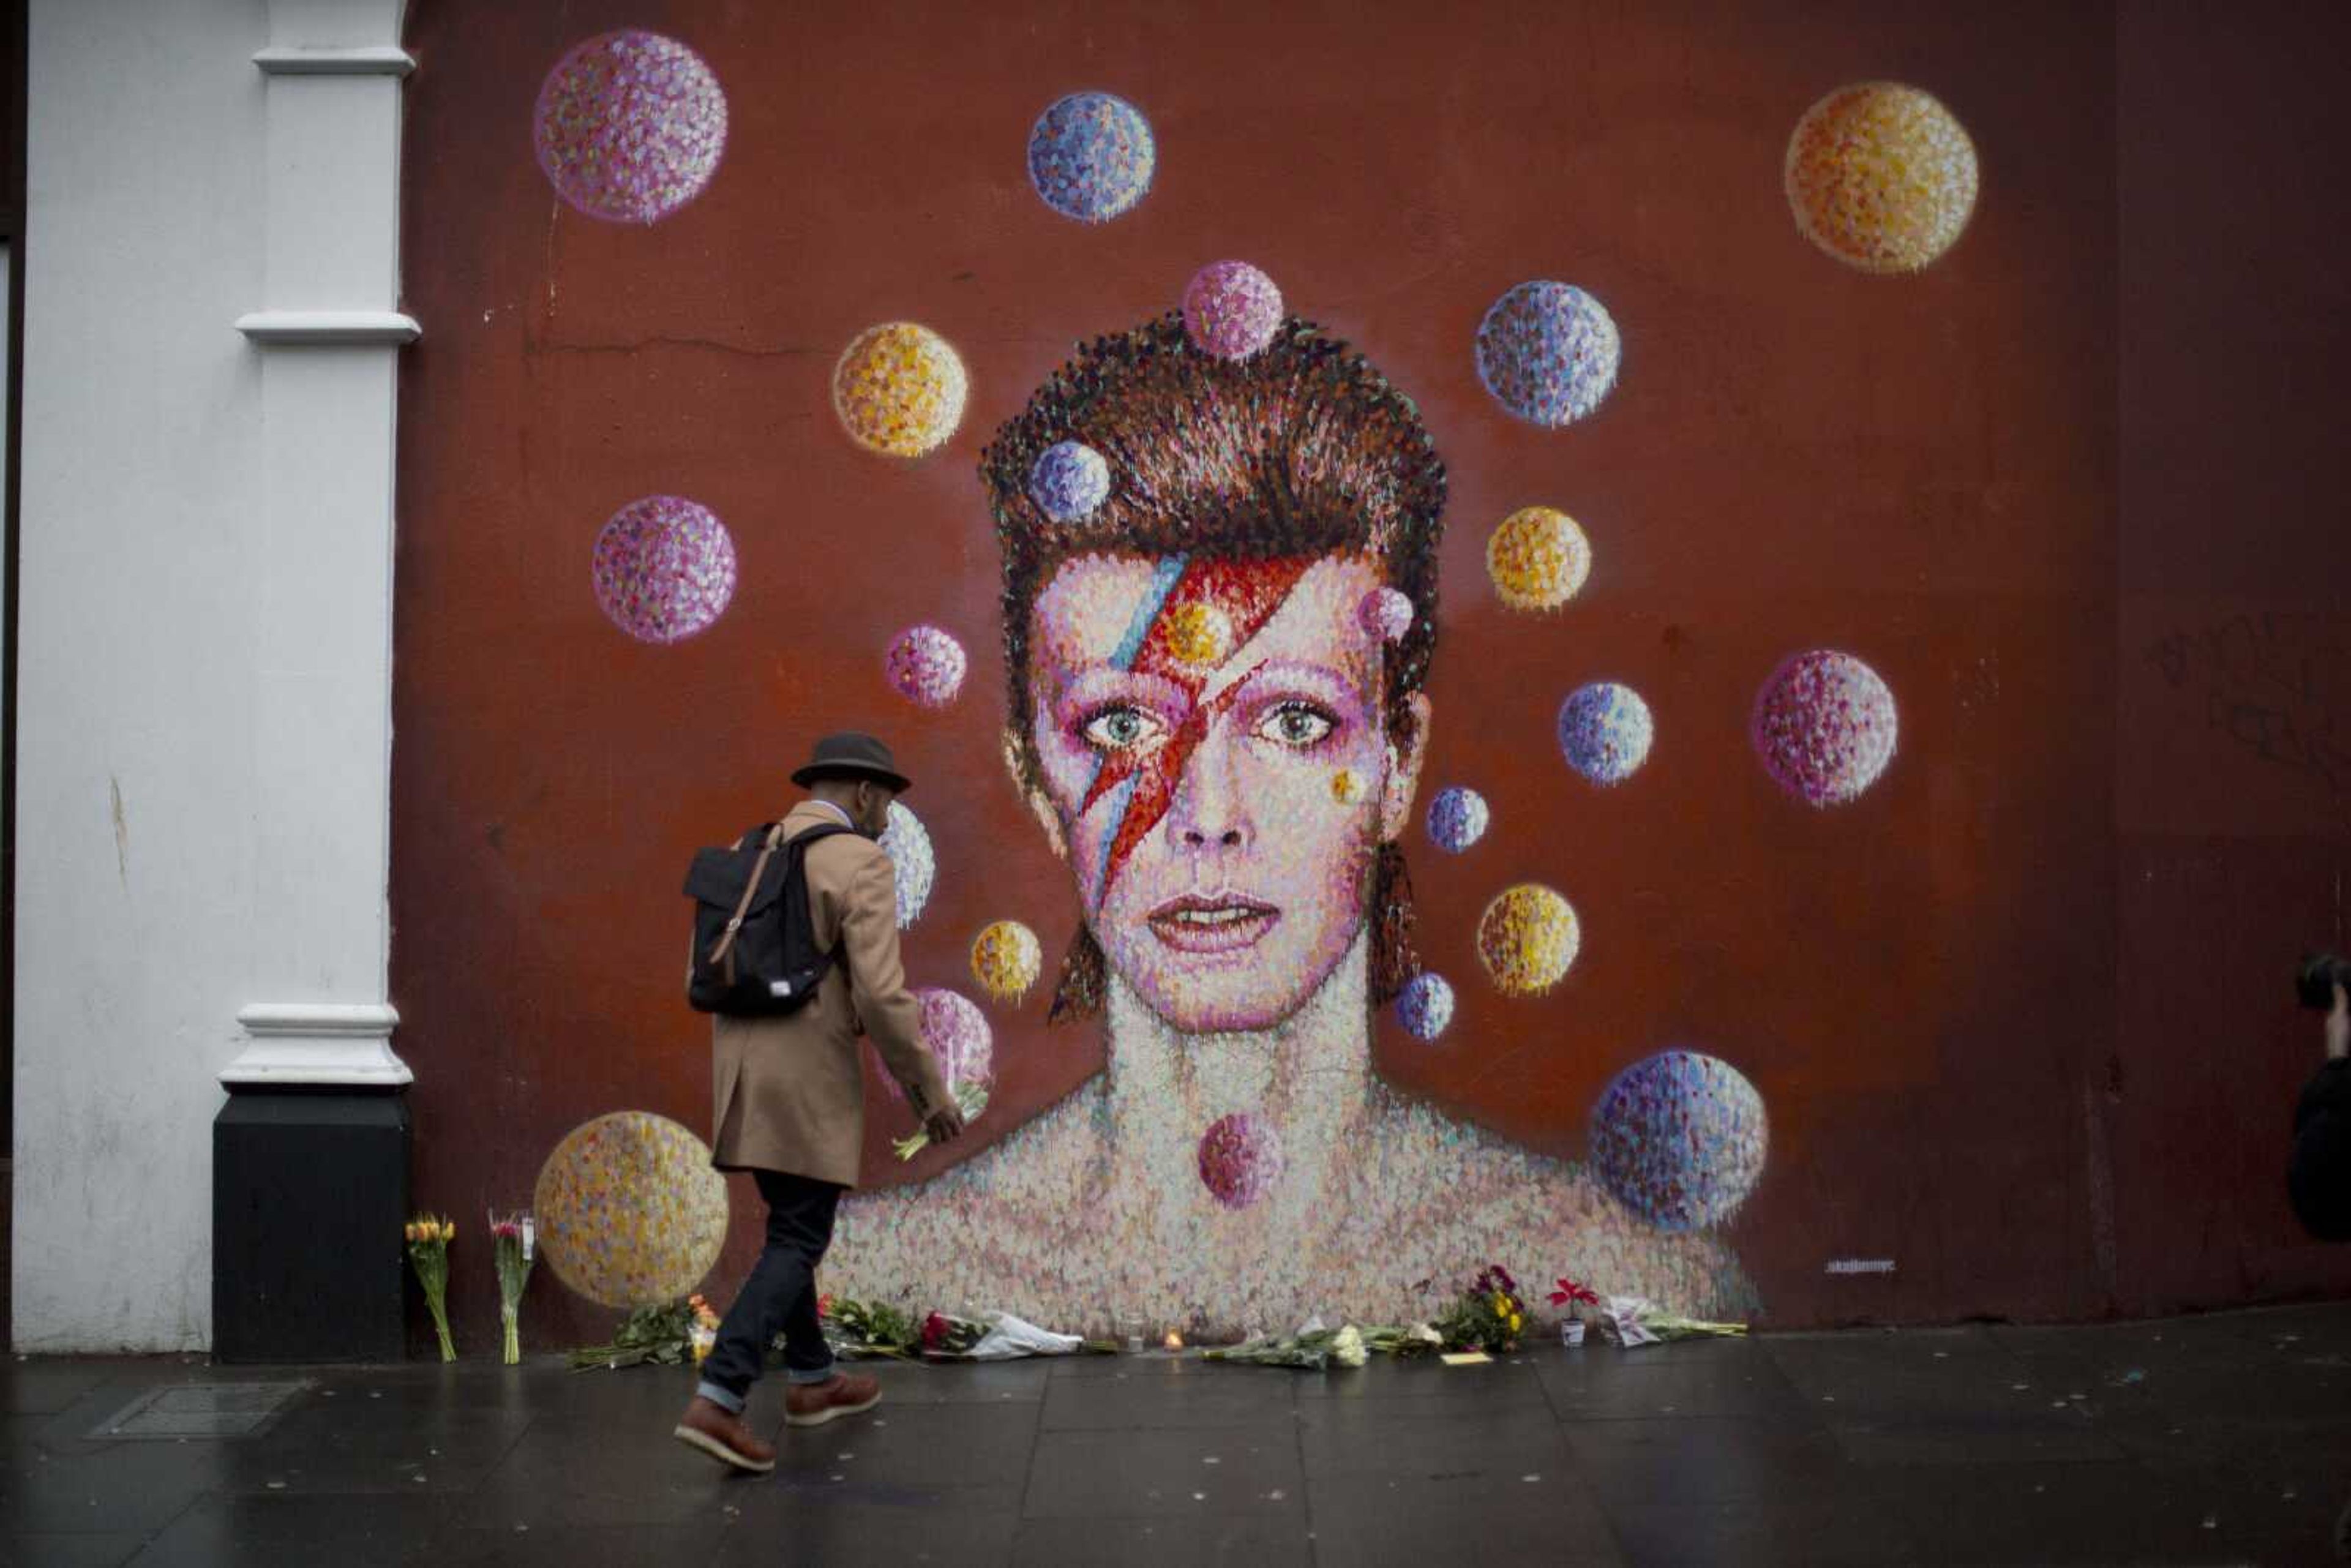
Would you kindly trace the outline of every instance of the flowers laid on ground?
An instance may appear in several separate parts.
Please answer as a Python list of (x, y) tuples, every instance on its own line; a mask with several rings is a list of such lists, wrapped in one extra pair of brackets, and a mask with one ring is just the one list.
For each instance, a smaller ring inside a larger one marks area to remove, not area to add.
[(445, 1301), (448, 1272), (447, 1249), (457, 1230), (453, 1221), (429, 1215), (421, 1215), (403, 1227), (407, 1254), (421, 1284), (436, 1329), (443, 1362), (455, 1361), (455, 1353), (449, 1327)]
[(924, 1320), (920, 1333), (921, 1350), (928, 1357), (953, 1358), (966, 1355), (985, 1338), (988, 1332), (987, 1324), (935, 1311)]
[(912, 1359), (921, 1348), (922, 1328), (910, 1313), (886, 1303), (870, 1302), (850, 1298), (829, 1299), (820, 1313), (826, 1337), (837, 1353), (852, 1357), (876, 1356)]
[(1359, 1367), (1366, 1363), (1368, 1352), (1363, 1331), (1351, 1324), (1335, 1330), (1310, 1327), (1287, 1337), (1256, 1336), (1232, 1346), (1210, 1349), (1204, 1353), (1204, 1359), (1274, 1365), (1322, 1369), (1332, 1364)]
[(1525, 1323), (1526, 1306), (1510, 1272), (1499, 1263), (1490, 1263), (1459, 1293), (1435, 1323), (1447, 1350), (1515, 1351)]
[(1744, 1337), (1749, 1331), (1745, 1323), (1697, 1320), (1657, 1311), (1646, 1298), (1635, 1296), (1608, 1296), (1598, 1314), (1598, 1323), (1604, 1337), (1624, 1348), (1685, 1339), (1710, 1337)]
[(1600, 1303), (1598, 1293), (1586, 1286), (1565, 1277), (1560, 1277), (1556, 1282), (1557, 1287), (1548, 1297), (1552, 1305), (1568, 1307), (1570, 1315), (1582, 1316), (1581, 1308), (1587, 1306), (1597, 1307)]
[(520, 1360), (518, 1335), (518, 1309), (534, 1264), (533, 1225), (528, 1215), (511, 1215), (502, 1218), (492, 1212), (488, 1220), (494, 1241), (496, 1271), (500, 1289), (504, 1364), (516, 1365)]
[(575, 1350), (569, 1358), (571, 1370), (611, 1369), (637, 1364), (679, 1365), (691, 1357), (699, 1362), (698, 1330), (715, 1331), (718, 1318), (698, 1294), (681, 1301), (639, 1308), (628, 1314), (609, 1343)]

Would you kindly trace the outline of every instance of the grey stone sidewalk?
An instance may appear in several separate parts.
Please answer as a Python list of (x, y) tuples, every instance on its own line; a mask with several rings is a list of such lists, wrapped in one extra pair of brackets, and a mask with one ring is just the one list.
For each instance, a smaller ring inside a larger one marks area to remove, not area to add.
[[(2332, 1561), (2332, 1526), (2351, 1492), (2351, 1302), (2115, 1325), (1788, 1334), (1634, 1351), (1541, 1349), (1482, 1368), (1380, 1364), (1356, 1373), (1310, 1374), (1153, 1357), (945, 1367), (882, 1365), (888, 1396), (873, 1416), (784, 1433), (773, 1477), (733, 1479), (668, 1437), (691, 1381), (676, 1368), (569, 1375), (557, 1360), (297, 1370), (212, 1367), (196, 1359), (14, 1360), (1, 1364), (8, 1410), (0, 1493), (0, 1561), (30, 1564), (532, 1564), (1288, 1563), (1805, 1564), (2307, 1564)], [(275, 1380), (304, 1384), (253, 1436), (139, 1438), (105, 1429), (150, 1394), (149, 1424), (183, 1429), (246, 1419), (236, 1385)], [(752, 1406), (762, 1429), (780, 1427), (778, 1396), (766, 1387)]]

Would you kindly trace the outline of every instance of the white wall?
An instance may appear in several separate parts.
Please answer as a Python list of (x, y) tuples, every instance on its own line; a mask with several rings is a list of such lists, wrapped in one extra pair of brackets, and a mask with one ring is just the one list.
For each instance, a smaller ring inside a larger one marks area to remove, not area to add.
[(232, 324), (264, 302), (265, 81), (251, 57), (268, 39), (263, 0), (33, 0), (29, 30), (20, 643), (14, 1278), (16, 1348), (26, 1351), (203, 1348), (210, 1340), (210, 1127), (224, 1097), (215, 1077), (246, 1042), (236, 1013), (256, 992), (254, 890), (259, 836), (255, 677), (264, 534), (262, 360)]

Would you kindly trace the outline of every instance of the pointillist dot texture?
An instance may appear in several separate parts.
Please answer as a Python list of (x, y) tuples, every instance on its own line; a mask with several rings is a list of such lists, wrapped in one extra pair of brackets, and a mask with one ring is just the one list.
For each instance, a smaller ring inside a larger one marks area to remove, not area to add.
[[(956, 991), (940, 988), (917, 988), (914, 992), (918, 1006), (921, 1040), (950, 1089), (967, 1084), (987, 1088), (995, 1082), (992, 1031), (978, 1006)], [(905, 1090), (885, 1068), (880, 1075), (889, 1095), (899, 1103), (906, 1103)]]
[(1256, 1204), (1269, 1194), (1283, 1171), (1284, 1158), (1280, 1138), (1269, 1119), (1249, 1113), (1235, 1113), (1217, 1119), (1200, 1138), (1197, 1163), (1200, 1180), (1216, 1200), (1229, 1209), (1243, 1209)]
[(1431, 801), (1426, 815), (1426, 831), (1431, 841), (1449, 853), (1462, 853), (1480, 840), (1488, 829), (1489, 815), (1487, 802), (1477, 790), (1457, 786), (1440, 790)]
[(1598, 681), (1577, 688), (1563, 703), (1557, 722), (1558, 743), (1568, 764), (1589, 781), (1604, 786), (1619, 784), (1635, 773), (1647, 758), (1653, 737), (1653, 717), (1646, 702), (1627, 685)]
[(1031, 183), (1047, 205), (1063, 215), (1088, 223), (1105, 222), (1132, 209), (1148, 191), (1155, 167), (1155, 146), (1149, 122), (1136, 107), (1108, 92), (1081, 92), (1065, 97), (1050, 106), (1033, 127), (1028, 148), (1028, 166)]
[(1195, 348), (1221, 359), (1240, 360), (1259, 352), (1270, 345), (1284, 317), (1284, 305), (1280, 292), (1270, 276), (1248, 263), (1229, 260), (1209, 264), (1196, 274), (1186, 290), (1181, 311), (1187, 337)]
[(897, 457), (919, 457), (935, 449), (951, 436), (961, 421), (968, 392), (968, 378), (963, 362), (951, 345), (932, 329), (915, 323), (895, 322), (871, 327), (850, 344), (836, 365), (833, 385), (834, 408), (845, 431), (869, 450)]
[(1837, 651), (1817, 650), (1795, 655), (1782, 664), (1758, 693), (1750, 725), (1751, 742), (1768, 775), (1787, 792), (1818, 808), (1842, 804), (1856, 799), (1881, 777), (1896, 750), (1897, 718), (1894, 695), (1880, 676), (1862, 660)]
[(969, 964), (974, 977), (986, 994), (997, 1001), (1015, 1001), (1024, 997), (1041, 975), (1042, 951), (1040, 940), (1033, 930), (1019, 921), (999, 920), (985, 927), (974, 942)]
[(1867, 273), (1912, 273), (1935, 262), (1957, 242), (1971, 214), (1978, 193), (1978, 162), (1973, 145), (1956, 118), (1934, 97), (1913, 87), (1880, 82), (1844, 87), (1825, 96), (1802, 116), (1791, 137), (1784, 165), (1785, 193), (1800, 231), (1830, 256)]
[(1752, 1192), (1764, 1168), (1769, 1134), (1762, 1100), (1751, 1083), (1730, 1064), (1710, 1056), (1677, 1049), (1649, 1058), (1622, 1071), (1603, 1092), (1592, 1113), (1591, 1158), (1608, 1190), (1629, 1208), (1662, 1230), (1678, 1232), (1714, 1227), (1728, 1219)]
[(1363, 799), (1367, 789), (1363, 777), (1352, 769), (1342, 768), (1332, 775), (1331, 790), (1333, 800), (1343, 804), (1355, 804)]
[(626, 1111), (598, 1117), (571, 1131), (549, 1155), (538, 1176), (533, 1200), (538, 1239), (550, 1266), (565, 1285), (601, 1305), (622, 1310), (670, 1302), (696, 1288), (715, 1264), (726, 1234), (729, 1209), (725, 1181), (710, 1166), (711, 1150), (684, 1126), (652, 1113)]
[(1486, 569), (1498, 597), (1508, 607), (1518, 610), (1553, 610), (1568, 602), (1583, 587), (1590, 570), (1592, 553), (1585, 533), (1570, 517), (1553, 508), (1537, 506), (1521, 508), (1507, 517), (1489, 537)]
[(951, 634), (935, 626), (920, 625), (903, 632), (891, 645), (884, 659), (885, 675), (893, 690), (918, 706), (935, 708), (951, 705), (960, 690), (967, 672), (967, 656), (962, 646)]
[(1364, 629), (1384, 643), (1398, 643), (1411, 628), (1415, 612), (1410, 596), (1393, 587), (1382, 586), (1366, 594), (1358, 608), (1358, 621)]
[(540, 166), (563, 201), (586, 216), (611, 222), (651, 224), (669, 215), (700, 193), (716, 172), (727, 136), (727, 105), (717, 80), (705, 63), (684, 44), (650, 32), (625, 29), (590, 39), (570, 50), (545, 78), (537, 101), (534, 141)]
[(1507, 996), (1524, 997), (1539, 994), (1557, 984), (1564, 976), (1580, 950), (1580, 923), (1567, 901), (1555, 891), (1541, 884), (1522, 883), (1508, 889), (1490, 903), (1481, 915), (1476, 935), (1479, 955), (1495, 986)]
[(673, 496), (652, 496), (633, 502), (607, 520), (592, 549), (591, 578), (597, 602), (610, 620), (632, 637), (649, 643), (672, 643), (704, 631), (719, 618), (731, 600), (737, 582), (737, 554), (729, 533), (714, 513), (692, 501)]
[(1489, 309), (1476, 333), (1475, 356), (1480, 382), (1504, 409), (1520, 419), (1550, 429), (1593, 414), (1615, 383), (1621, 358), (1621, 342), (1614, 319), (1597, 298), (1573, 285), (1534, 280), (1511, 287)]
[(1397, 998), (1396, 1008), (1398, 1019), (1409, 1033), (1421, 1041), (1434, 1041), (1450, 1024), (1455, 1009), (1455, 993), (1448, 983), (1434, 972), (1424, 972), (1408, 982)]
[(893, 800), (889, 807), (885, 829), (877, 841), (892, 861), (894, 875), (897, 925), (902, 929), (911, 926), (925, 908), (933, 889), (936, 868), (934, 850), (929, 834), (916, 815), (901, 801)]
[(1112, 481), (1106, 460), (1095, 449), (1075, 441), (1063, 441), (1040, 453), (1031, 471), (1028, 492), (1046, 516), (1056, 523), (1075, 523), (1092, 515), (1108, 497)]
[(1176, 607), (1168, 612), (1164, 622), (1166, 649), (1180, 663), (1199, 667), (1219, 664), (1232, 651), (1234, 629), (1228, 613), (1212, 603), (1194, 602)]

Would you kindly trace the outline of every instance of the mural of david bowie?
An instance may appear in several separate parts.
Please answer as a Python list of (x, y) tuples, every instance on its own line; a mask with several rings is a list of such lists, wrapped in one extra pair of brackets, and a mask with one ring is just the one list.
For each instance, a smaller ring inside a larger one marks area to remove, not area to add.
[[(1412, 977), (1410, 893), (1402, 848), (1436, 717), (1425, 687), (1435, 649), (1444, 469), (1416, 407), (1350, 346), (1292, 319), (1263, 352), (1235, 361), (1194, 350), (1175, 315), (1088, 344), (998, 434), (981, 463), (1001, 548), (1008, 700), (1004, 760), (1050, 846), (1070, 868), (1082, 919), (1051, 1006), (1054, 1020), (1101, 1019), (1108, 1069), (997, 1144), (926, 1183), (847, 1197), (825, 1285), (836, 1293), (998, 1307), (1067, 1327), (1130, 1312), (1208, 1334), (1288, 1329), (1305, 1317), (1411, 1322), (1433, 1305), (1425, 1280), (1450, 1286), (1490, 1258), (1563, 1270), (1705, 1316), (1745, 1316), (1757, 1303), (1752, 1283), (1719, 1237), (1659, 1232), (1619, 1204), (1580, 1165), (1531, 1152), (1389, 1090), (1373, 1070), (1373, 1013)], [(1029, 492), (1038, 455), (1073, 440), (1107, 460), (1109, 498), (1074, 522), (1055, 522)], [(1410, 599), (1410, 628), (1392, 643), (1360, 608), (1384, 584)]]

